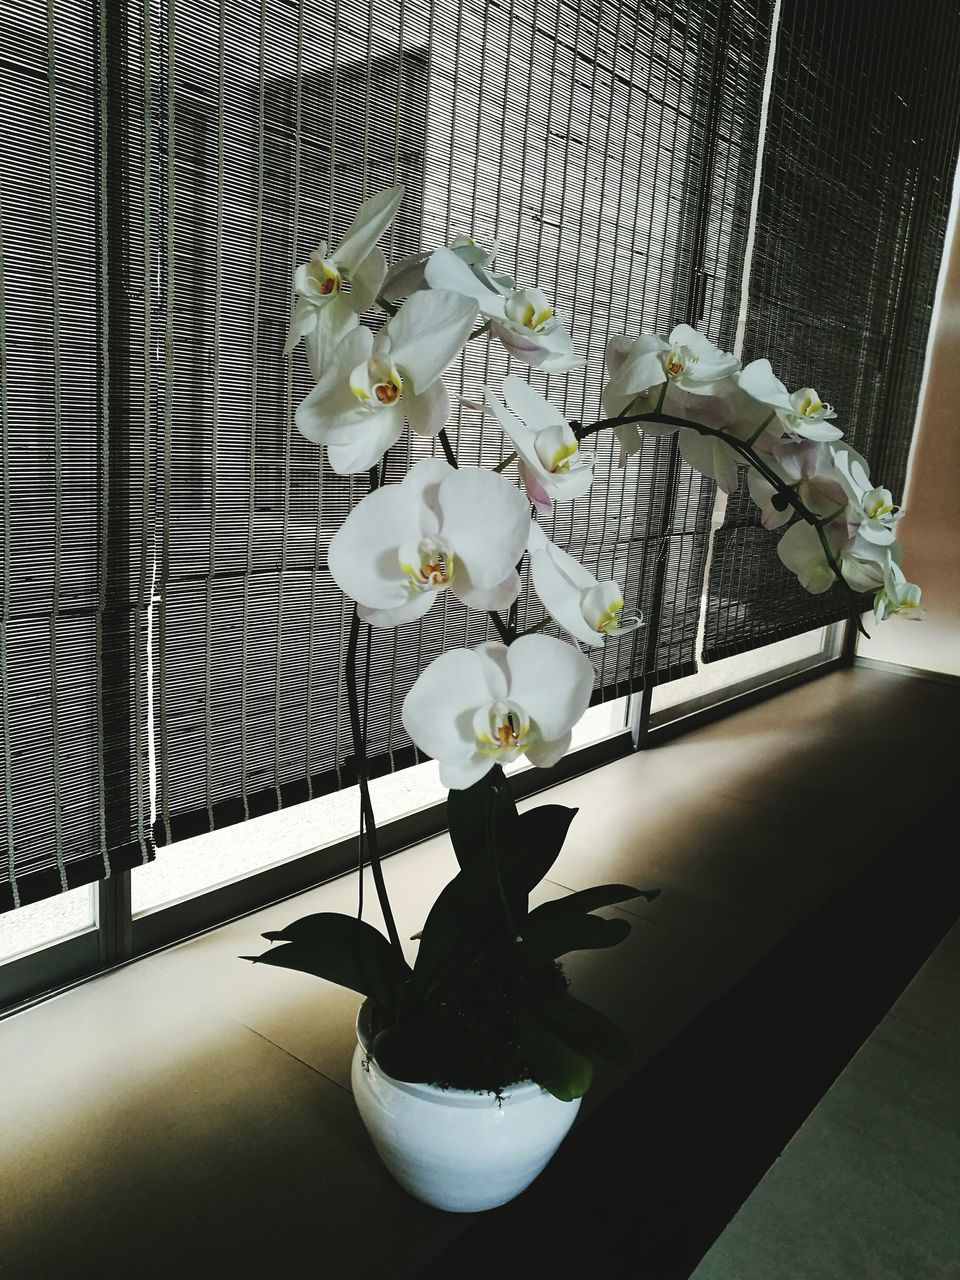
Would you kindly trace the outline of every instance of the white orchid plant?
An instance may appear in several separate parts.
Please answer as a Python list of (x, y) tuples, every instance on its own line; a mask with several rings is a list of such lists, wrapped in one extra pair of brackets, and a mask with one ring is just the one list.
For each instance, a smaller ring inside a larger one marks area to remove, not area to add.
[[(529, 897), (557, 858), (576, 810), (546, 803), (519, 814), (502, 767), (520, 759), (545, 769), (560, 761), (591, 698), (595, 669), (585, 651), (643, 625), (641, 615), (624, 616), (624, 593), (615, 581), (602, 581), (547, 537), (536, 517), (587, 494), (594, 482), (594, 458), (582, 442), (607, 429), (618, 437), (622, 462), (640, 448), (642, 434), (677, 433), (681, 457), (729, 494), (738, 487), (742, 468), (765, 528), (786, 528), (777, 545), (780, 559), (810, 593), (839, 585), (858, 624), (870, 591), (876, 620), (917, 611), (920, 589), (905, 580), (895, 528), (901, 514), (887, 489), (873, 485), (864, 458), (842, 441), (834, 410), (809, 386), (790, 393), (764, 358), (744, 366), (686, 323), (667, 335), (613, 336), (606, 347), (605, 418), (589, 424), (569, 420), (528, 381), (511, 372), (474, 407), (500, 424), (508, 457), (495, 469), (460, 465), (446, 431), (452, 400), (442, 377), (470, 341), (498, 341), (530, 378), (584, 365), (545, 294), (494, 270), (494, 254), (465, 236), (388, 268), (379, 244), (403, 197), (400, 185), (364, 201), (338, 249), (323, 245), (294, 274), (295, 301), (286, 352), (303, 342), (316, 385), (296, 411), (297, 426), (341, 475), (368, 474), (370, 487), (330, 540), (329, 567), (336, 584), (353, 603), (346, 677), (366, 844), (386, 933), (357, 917), (331, 913), (308, 916), (264, 937), (279, 944), (253, 960), (322, 976), (366, 996), (375, 1013), (371, 1054), (395, 1078), (497, 1092), (516, 1079), (533, 1079), (559, 1098), (578, 1098), (589, 1086), (596, 1054), (626, 1065), (631, 1048), (618, 1027), (571, 995), (560, 959), (573, 950), (614, 946), (630, 931), (626, 919), (595, 914), (607, 906), (659, 892), (606, 884), (530, 908)], [(405, 958), (384, 881), (367, 781), (366, 747), (358, 700), (356, 660), (360, 627), (390, 628), (422, 617), (448, 588), (467, 608), (488, 614), (499, 639), (470, 648), (449, 648), (420, 673), (402, 705), (403, 728), (421, 751), (438, 762), (458, 873), (437, 898), (422, 927), (413, 964)], [(442, 455), (421, 458), (397, 482), (383, 483), (386, 457), (406, 427), (439, 443)], [(518, 631), (516, 606), (523, 557), (545, 612), (569, 638)], [(375, 331), (360, 320), (376, 306), (383, 317)]]

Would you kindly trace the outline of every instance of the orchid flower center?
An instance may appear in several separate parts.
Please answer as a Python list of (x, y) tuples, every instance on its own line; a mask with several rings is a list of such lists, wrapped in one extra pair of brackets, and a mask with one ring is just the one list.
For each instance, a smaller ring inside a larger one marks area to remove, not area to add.
[(864, 512), (868, 518), (889, 525), (897, 519), (898, 509), (892, 501), (892, 496), (888, 490), (882, 489), (873, 489), (865, 495), (863, 501)]
[(342, 278), (335, 262), (331, 259), (313, 257), (309, 265), (308, 276), (314, 289), (319, 295), (328, 296), (341, 293)]
[(523, 289), (515, 292), (505, 303), (505, 312), (506, 318), (516, 324), (535, 332), (541, 332), (554, 314), (546, 298), (538, 289)]
[(406, 562), (401, 554), (401, 567), (408, 579), (409, 586), (414, 593), (441, 590), (450, 584), (454, 573), (454, 553), (440, 541), (434, 538), (423, 538), (416, 547), (417, 555), (415, 563)]
[(584, 459), (580, 456), (578, 444), (575, 434), (567, 423), (552, 425), (538, 432), (534, 444), (537, 457), (547, 472), (551, 473), (566, 472), (577, 469), (584, 464)]
[(473, 721), (473, 727), (479, 751), (482, 755), (491, 756), (502, 762), (509, 762), (526, 752), (529, 747), (530, 720), (526, 712), (515, 703), (508, 701), (497, 701), (476, 711)]
[(794, 412), (801, 417), (820, 420), (836, 417), (834, 409), (828, 404), (821, 401), (815, 390), (811, 388), (804, 388), (791, 394), (789, 398)]
[(699, 357), (687, 347), (675, 346), (662, 354), (661, 359), (664, 370), (669, 378), (675, 379), (681, 376), (689, 365), (696, 364)]
[(374, 355), (366, 363), (359, 366), (352, 373), (350, 379), (350, 389), (357, 398), (374, 409), (380, 406), (388, 406), (397, 402), (403, 394), (403, 381), (398, 371), (389, 361)]
[(602, 634), (616, 636), (628, 633), (638, 628), (641, 624), (643, 618), (639, 615), (624, 619), (620, 617), (624, 606), (624, 601), (620, 587), (614, 580), (607, 580), (583, 591), (580, 604), (583, 618), (592, 629)]

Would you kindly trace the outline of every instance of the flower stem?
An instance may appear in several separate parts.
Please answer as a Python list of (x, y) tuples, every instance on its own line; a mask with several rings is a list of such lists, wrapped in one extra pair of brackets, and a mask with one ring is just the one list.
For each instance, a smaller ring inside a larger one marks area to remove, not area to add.
[(457, 457), (444, 427), (438, 432), (438, 438), (444, 453), (446, 460), (450, 466), (456, 469), (458, 465)]
[(502, 473), (518, 456), (515, 450), (499, 462), (492, 470), (497, 473)]
[(477, 327), (474, 331), (469, 334), (468, 341), (480, 337), (490, 329), (491, 325), (491, 321), (488, 318), (483, 324)]
[(375, 887), (390, 941), (403, 958), (403, 952), (384, 880), (379, 850), (375, 817), (369, 791), (367, 768), (366, 742), (361, 726), (357, 685), (357, 652), (360, 624), (358, 609), (354, 605), (345, 663), (348, 706), (354, 746), (354, 760), (358, 779), (367, 845)]
[(399, 307), (381, 294), (377, 294), (375, 301), (388, 315), (393, 315), (397, 314)]

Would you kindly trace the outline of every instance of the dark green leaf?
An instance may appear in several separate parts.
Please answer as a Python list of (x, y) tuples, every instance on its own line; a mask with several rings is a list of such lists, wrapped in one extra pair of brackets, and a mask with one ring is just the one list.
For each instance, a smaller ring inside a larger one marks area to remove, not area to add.
[(286, 944), (254, 957), (248, 957), (256, 962), (292, 969), (318, 976), (372, 998), (386, 1010), (397, 1008), (401, 986), (410, 974), (409, 968), (381, 933), (366, 922), (338, 913), (321, 913), (298, 920), (281, 930), (265, 933), (263, 937)]
[(518, 1005), (516, 1011), (519, 1044), (533, 1079), (560, 1100), (571, 1101), (586, 1094), (592, 1081), (593, 1071), (593, 1054), (572, 1047), (557, 1036), (540, 1015), (528, 1005)]
[(630, 922), (621, 916), (610, 919), (592, 915), (562, 916), (539, 916), (536, 912), (531, 914), (523, 928), (523, 959), (525, 964), (557, 958), (573, 950), (609, 948), (624, 940), (631, 930)]
[(496, 924), (490, 913), (488, 901), (479, 900), (466, 876), (461, 871), (444, 889), (434, 903), (423, 927), (414, 968), (415, 981), (422, 992), (429, 992), (441, 978), (457, 971), (472, 958), (494, 931)]
[(648, 891), (621, 884), (608, 884), (593, 887), (566, 895), (542, 904), (531, 913), (531, 918), (543, 917), (580, 916), (586, 913), (640, 896), (650, 899), (658, 894), (660, 890)]
[(570, 1046), (583, 1052), (593, 1052), (621, 1066), (628, 1066), (633, 1058), (632, 1047), (620, 1028), (597, 1010), (576, 999), (567, 992), (545, 994), (541, 992), (528, 992), (524, 998), (557, 1037)]
[(526, 898), (546, 875), (558, 857), (577, 809), (559, 805), (545, 804), (525, 811), (518, 818), (515, 848), (502, 851), (503, 877), (511, 901), (521, 900), (524, 914), (526, 909)]

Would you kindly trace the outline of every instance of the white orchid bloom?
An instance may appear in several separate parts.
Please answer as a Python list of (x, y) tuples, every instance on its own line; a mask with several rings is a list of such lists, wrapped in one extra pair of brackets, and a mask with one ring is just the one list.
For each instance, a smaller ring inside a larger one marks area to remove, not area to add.
[[(290, 353), (301, 339), (307, 338), (307, 354), (315, 377), (319, 378), (328, 359), (348, 330), (357, 325), (357, 315), (372, 305), (386, 273), (386, 260), (377, 243), (392, 221), (404, 193), (403, 184), (397, 184), (362, 202), (338, 249), (333, 250), (323, 241), (307, 263), (296, 267), (293, 284), (298, 295), (284, 349), (285, 354)], [(343, 293), (344, 283), (349, 284), (349, 292)]]
[[(759, 449), (767, 464), (782, 481), (794, 489), (798, 498), (812, 514), (823, 516), (843, 512), (849, 497), (837, 472), (831, 447), (825, 442), (799, 440), (783, 437)], [(748, 473), (748, 487), (751, 498), (761, 510), (761, 522), (766, 529), (777, 529), (791, 519), (795, 508), (780, 501), (776, 487), (751, 466)]]
[[(382, 295), (392, 300), (408, 296), (417, 291), (429, 287), (426, 277), (426, 266), (435, 251), (429, 250), (401, 259), (388, 271), (381, 288)], [(497, 247), (496, 243), (488, 250), (466, 235), (455, 235), (449, 246), (449, 250), (470, 267), (481, 270), (485, 276), (495, 280), (486, 269), (492, 266)], [(499, 277), (508, 287), (513, 288), (513, 281), (506, 277)]]
[(450, 414), (450, 400), (441, 375), (464, 346), (476, 315), (476, 304), (463, 296), (441, 291), (415, 292), (375, 336), (363, 326), (351, 330), (337, 347), (313, 391), (299, 405), (296, 414), (297, 427), (310, 441), (326, 445), (331, 466), (340, 474), (354, 474), (371, 468), (401, 435), (405, 418), (419, 435), (435, 436), (445, 424)]
[(478, 781), (496, 764), (504, 765), (524, 756), (536, 767), (550, 767), (569, 749), (572, 729), (588, 706), (594, 682), (593, 664), (579, 649), (552, 637), (537, 634), (519, 637), (508, 647), (496, 641), (470, 649), (447, 650), (422, 672), (403, 702), (402, 721), (406, 732), (420, 749), (439, 762), (441, 783), (448, 788), (463, 789)]
[[(878, 545), (860, 537), (856, 529), (852, 531), (842, 516), (825, 525), (823, 531), (832, 555), (845, 582), (855, 593), (876, 592), (883, 586), (889, 574), (893, 547)], [(778, 546), (778, 555), (784, 565), (796, 574), (802, 585), (813, 594), (819, 594), (829, 589), (836, 577), (815, 528), (805, 520), (799, 520), (786, 531)]]
[(754, 361), (741, 370), (737, 376), (739, 387), (758, 402), (772, 410), (785, 430), (793, 437), (821, 441), (835, 440), (842, 437), (842, 431), (827, 422), (837, 415), (830, 405), (822, 402), (814, 389), (807, 387), (791, 393), (776, 376), (769, 361), (765, 358)]
[(545, 372), (562, 372), (582, 367), (586, 360), (573, 352), (571, 337), (556, 317), (551, 304), (537, 288), (518, 288), (504, 277), (494, 278), (478, 264), (470, 264), (451, 249), (441, 248), (433, 252), (425, 268), (426, 279), (431, 288), (449, 289), (474, 298), (481, 312), (490, 322), (492, 331), (513, 358)]
[(870, 542), (882, 546), (891, 545), (896, 539), (895, 526), (904, 513), (894, 503), (889, 489), (874, 487), (868, 475), (864, 459), (847, 447), (841, 449), (830, 448), (836, 469), (846, 490), (852, 509), (852, 519), (857, 523), (859, 536)]
[(518, 469), (531, 501), (541, 510), (550, 511), (553, 501), (570, 501), (588, 492), (593, 479), (594, 454), (580, 450), (576, 436), (563, 415), (531, 386), (514, 374), (503, 379), (502, 392), (512, 412), (508, 412), (488, 388), (484, 389), (485, 400), (513, 445), (519, 458)]
[[(821, 594), (830, 588), (837, 579), (827, 558), (815, 528), (804, 520), (798, 520), (785, 533), (778, 544), (778, 556), (785, 567), (796, 575), (804, 588), (813, 594)], [(838, 535), (845, 538), (845, 530), (834, 530), (835, 521), (825, 529), (832, 555), (839, 561), (839, 548), (835, 545)]]
[(522, 556), (529, 531), (529, 508), (520, 490), (500, 475), (476, 467), (454, 468), (441, 459), (427, 458), (415, 464), (401, 482), (376, 489), (355, 506), (330, 542), (328, 562), (332, 576), (344, 593), (358, 602), (361, 619), (376, 626), (389, 627), (421, 617), (447, 587), (467, 606), (483, 611), (506, 609), (517, 597), (521, 583), (515, 567)]
[(549, 540), (538, 525), (532, 523), (528, 543), (532, 580), (538, 597), (551, 617), (575, 638), (595, 647), (604, 645), (606, 637), (628, 634), (642, 625), (642, 615), (623, 618), (624, 598), (619, 584), (613, 580), (598, 581), (580, 562)]
[[(637, 398), (656, 390), (657, 396), (647, 395), (640, 412), (653, 409), (661, 387), (665, 384), (667, 392), (675, 389), (699, 396), (715, 396), (725, 380), (740, 367), (735, 355), (720, 350), (703, 335), (689, 325), (680, 324), (673, 329), (666, 340), (655, 335), (644, 334), (634, 340), (621, 336), (611, 338), (606, 348), (606, 361), (609, 378), (602, 394), (604, 408), (611, 417), (621, 416)], [(657, 424), (644, 424), (644, 431), (653, 428), (653, 433), (667, 433), (677, 428), (663, 427), (657, 432)]]
[(919, 606), (921, 597), (921, 587), (907, 581), (896, 559), (891, 558), (888, 571), (882, 588), (877, 592), (874, 602), (874, 616), (877, 624), (891, 616), (898, 615), (914, 619), (920, 616)]

